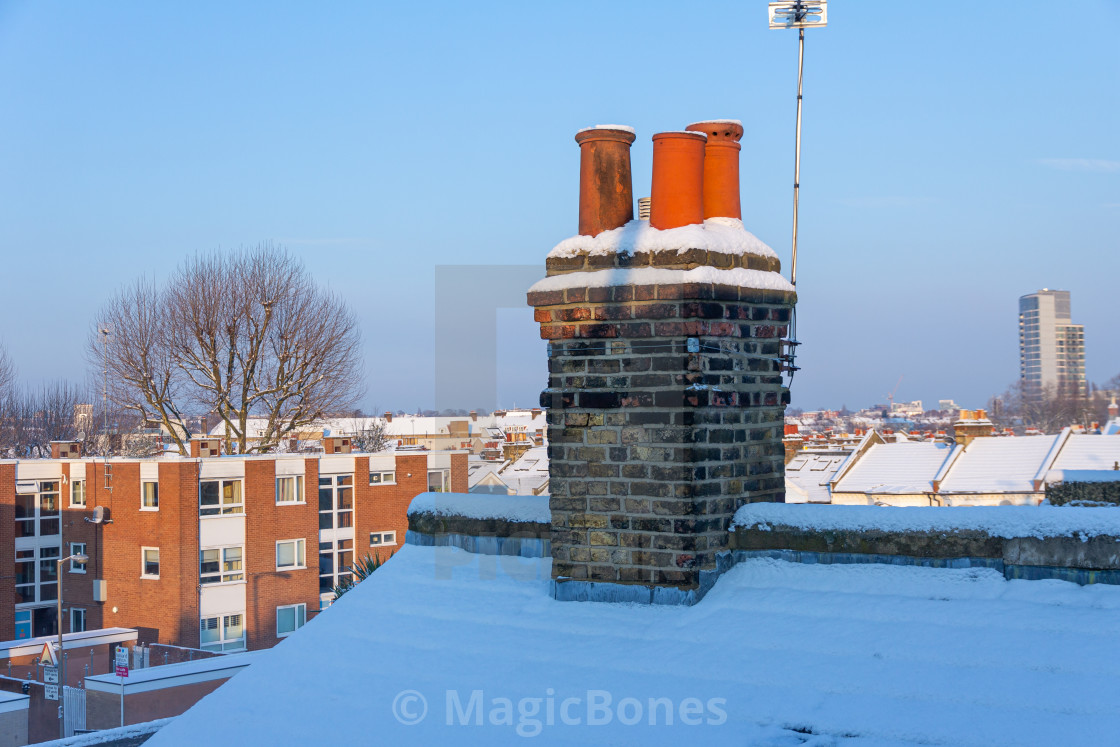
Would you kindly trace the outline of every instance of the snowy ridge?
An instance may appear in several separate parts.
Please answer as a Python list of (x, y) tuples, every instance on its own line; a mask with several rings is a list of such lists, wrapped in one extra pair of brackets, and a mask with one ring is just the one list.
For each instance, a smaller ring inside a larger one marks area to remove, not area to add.
[(494, 519), (518, 522), (550, 523), (549, 495), (535, 496), (519, 496), (430, 492), (417, 495), (409, 505), (408, 516), (425, 513), (443, 516), (459, 516), (471, 519)]
[(672, 285), (688, 283), (712, 284), (791, 292), (796, 290), (783, 276), (775, 272), (737, 268), (725, 270), (705, 266), (686, 270), (676, 270), (660, 268), (638, 268), (601, 270), (589, 272), (575, 272), (543, 278), (529, 288), (530, 293), (562, 290), (572, 288), (602, 287), (632, 285)]
[(777, 258), (776, 252), (744, 228), (741, 220), (730, 218), (710, 218), (703, 223), (663, 230), (654, 229), (646, 220), (634, 220), (621, 227), (603, 232), (594, 237), (579, 235), (561, 241), (548, 254), (548, 258), (569, 258), (585, 253), (592, 255), (604, 255), (613, 253), (666, 252), (674, 251), (681, 253), (691, 249), (701, 249), (733, 255), (751, 254), (766, 257)]
[(786, 526), (807, 530), (879, 531), (981, 531), (1001, 538), (1120, 535), (1120, 511), (1094, 507), (1017, 506), (965, 507), (901, 507), (764, 504), (747, 504), (736, 512), (731, 528)]

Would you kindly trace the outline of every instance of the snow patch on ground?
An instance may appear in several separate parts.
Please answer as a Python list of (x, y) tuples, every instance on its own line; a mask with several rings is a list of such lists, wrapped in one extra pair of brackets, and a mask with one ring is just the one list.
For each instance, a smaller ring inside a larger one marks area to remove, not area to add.
[(756, 503), (745, 505), (736, 512), (732, 527), (754, 527), (787, 526), (808, 530), (870, 531), (936, 531), (973, 530), (1004, 538), (1120, 535), (1120, 511), (1085, 507), (1025, 506), (955, 507), (893, 507)]
[(770, 247), (744, 228), (741, 220), (730, 218), (710, 218), (703, 223), (663, 230), (654, 229), (646, 220), (634, 220), (621, 227), (603, 232), (594, 237), (578, 235), (560, 242), (549, 254), (549, 258), (570, 258), (581, 254), (602, 255), (614, 253), (631, 254), (639, 252), (684, 252), (691, 249), (702, 249), (732, 255), (754, 254), (760, 256), (777, 258), (776, 254)]
[(589, 272), (575, 272), (547, 277), (532, 285), (528, 292), (556, 291), (565, 289), (633, 285), (673, 285), (689, 283), (714, 284), (758, 289), (793, 292), (795, 287), (781, 275), (775, 272), (736, 268), (726, 270), (704, 266), (686, 270), (654, 268), (608, 269)]
[(461, 516), (473, 519), (496, 519), (518, 522), (550, 523), (549, 495), (537, 496), (519, 496), (430, 492), (417, 495), (409, 506), (408, 515), (424, 513), (446, 516)]

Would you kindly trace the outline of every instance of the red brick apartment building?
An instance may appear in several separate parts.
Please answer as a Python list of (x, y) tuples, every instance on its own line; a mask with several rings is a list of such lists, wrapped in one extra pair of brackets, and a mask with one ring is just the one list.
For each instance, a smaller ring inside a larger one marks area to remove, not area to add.
[[(467, 452), (349, 453), (349, 439), (327, 439), (323, 455), (216, 456), (218, 443), (204, 439), (192, 443), (192, 458), (108, 459), (79, 458), (69, 444), (55, 445), (56, 459), (0, 461), (0, 550), (14, 560), (0, 569), (0, 641), (56, 634), (58, 583), (63, 583), (63, 632), (109, 627), (138, 628), (141, 640), (218, 651), (269, 648), (331, 602), (331, 588), (348, 574), (345, 569), (368, 552), (384, 560), (405, 542), (407, 506), (414, 496), (429, 489), (467, 492)], [(79, 552), (89, 555), (87, 566), (65, 563), (59, 579), (58, 560)]]

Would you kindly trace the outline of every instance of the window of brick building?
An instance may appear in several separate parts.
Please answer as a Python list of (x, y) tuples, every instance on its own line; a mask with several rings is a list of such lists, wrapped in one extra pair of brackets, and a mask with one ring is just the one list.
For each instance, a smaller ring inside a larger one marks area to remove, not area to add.
[[(86, 543), (70, 543), (70, 549), (68, 554), (72, 556), (81, 554), (82, 555), (86, 554)], [(70, 560), (69, 569), (71, 573), (86, 574), (86, 564), (79, 564), (75, 559)]]
[(244, 580), (243, 559), (243, 548), (239, 546), (201, 549), (200, 554), (200, 584), (207, 584), (230, 583)]
[(200, 625), (200, 647), (205, 650), (214, 651), (223, 651), (245, 649), (245, 633), (242, 614), (223, 615), (201, 618)]
[(370, 535), (370, 546), (372, 547), (396, 545), (397, 544), (395, 531), (386, 531), (382, 532), (372, 532)]
[(86, 629), (86, 610), (82, 608), (71, 608), (70, 613), (70, 632), (84, 632)]
[(276, 611), (277, 636), (282, 637), (288, 635), (304, 625), (306, 621), (306, 604), (297, 604), (295, 605), (277, 606)]
[(152, 481), (146, 481), (142, 483), (142, 499), (141, 510), (158, 510), (158, 482)]
[(446, 492), (450, 491), (450, 470), (428, 470), (428, 492)]
[(142, 547), (142, 561), (141, 578), (158, 579), (160, 574), (159, 548)]
[(85, 480), (72, 480), (71, 485), (70, 506), (75, 507), (83, 507), (87, 505), (86, 492), (86, 484)]
[(369, 484), (371, 485), (379, 485), (396, 484), (395, 471), (370, 471)]
[(241, 479), (232, 480), (205, 480), (199, 482), (200, 510), (200, 516), (212, 516), (244, 513)]
[(277, 541), (276, 545), (276, 564), (277, 570), (286, 570), (306, 567), (305, 554), (305, 539)]
[(303, 476), (286, 476), (276, 478), (276, 502), (278, 505), (283, 504), (300, 504), (304, 503), (304, 480)]

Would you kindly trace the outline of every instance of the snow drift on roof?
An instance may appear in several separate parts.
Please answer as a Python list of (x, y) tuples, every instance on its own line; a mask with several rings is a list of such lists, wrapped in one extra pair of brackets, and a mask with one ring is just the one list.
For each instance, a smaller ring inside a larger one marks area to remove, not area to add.
[[(993, 569), (933, 569), (886, 566), (798, 565), (769, 560), (747, 560), (726, 573), (698, 606), (669, 608), (622, 604), (555, 602), (547, 596), (552, 564), (548, 559), (496, 558), (457, 550), (406, 545), (368, 579), (154, 736), (147, 747), (192, 744), (449, 744), (814, 745), (877, 747), (924, 744), (974, 747), (1114, 744), (1120, 727), (1114, 684), (1120, 680), (1120, 588), (1055, 582), (1007, 581)], [(611, 719), (588, 726), (588, 698), (609, 699)], [(695, 697), (703, 718), (681, 722), (679, 703)], [(671, 727), (661, 706), (650, 726), (650, 698), (666, 698), (674, 707)], [(454, 709), (465, 712), (475, 691), (480, 699), (464, 725)], [(706, 713), (711, 698), (727, 716)], [(506, 726), (500, 698), (510, 704)], [(562, 703), (576, 699), (562, 719)], [(639, 705), (643, 718), (630, 721)]]
[(1003, 538), (1120, 535), (1120, 510), (1061, 506), (909, 507), (788, 505), (756, 503), (745, 505), (736, 512), (732, 526), (779, 525), (811, 530), (884, 531), (937, 531), (976, 530)]
[(513, 496), (453, 493), (421, 493), (414, 498), (408, 509), (408, 515), (427, 513), (445, 516), (460, 516), (473, 519), (499, 519), (508, 521), (550, 523), (549, 496)]
[(575, 272), (547, 277), (532, 285), (528, 292), (553, 291), (576, 288), (604, 287), (626, 285), (672, 285), (688, 283), (714, 284), (749, 288), (792, 292), (795, 288), (783, 276), (775, 272), (736, 268), (725, 270), (704, 266), (686, 270), (675, 270), (659, 268), (606, 269), (592, 272)]
[(547, 257), (553, 258), (573, 257), (585, 253), (595, 255), (620, 253), (685, 251), (698, 248), (721, 253), (738, 255), (751, 254), (767, 257), (778, 256), (771, 248), (743, 227), (742, 220), (718, 217), (708, 219), (703, 223), (662, 230), (653, 228), (648, 221), (634, 220), (621, 227), (603, 232), (594, 237), (579, 235), (566, 239), (555, 246)]

